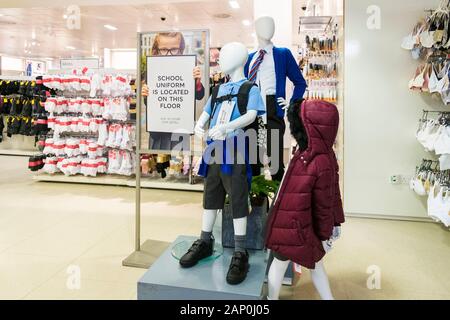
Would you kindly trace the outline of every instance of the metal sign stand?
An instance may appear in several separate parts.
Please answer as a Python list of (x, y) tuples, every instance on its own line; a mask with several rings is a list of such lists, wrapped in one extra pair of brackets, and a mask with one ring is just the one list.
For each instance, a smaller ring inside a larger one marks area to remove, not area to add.
[[(137, 74), (136, 85), (137, 89), (136, 118), (136, 178), (135, 219), (135, 250), (126, 258), (122, 262), (123, 266), (142, 268), (148, 269), (165, 250), (169, 247), (170, 243), (162, 241), (148, 239), (141, 245), (141, 179), (140, 156), (143, 154), (149, 153), (149, 149), (142, 149), (141, 143), (142, 113), (141, 114), (143, 102), (141, 93), (142, 87), (142, 83), (141, 74), (142, 70), (141, 66), (143, 35), (149, 32), (139, 32), (137, 36)], [(206, 32), (206, 40), (205, 65), (207, 68), (207, 74), (209, 77), (209, 34), (208, 30), (185, 30), (188, 31), (201, 31)], [(189, 184), (193, 183), (192, 170), (192, 162), (193, 156), (191, 153), (191, 164), (189, 176)], [(206, 95), (209, 96), (209, 88), (207, 85), (206, 90)]]
[(138, 33), (137, 38), (137, 75), (136, 84), (137, 90), (136, 113), (136, 170), (136, 179), (135, 218), (135, 251), (130, 254), (127, 258), (123, 260), (122, 265), (124, 266), (142, 268), (148, 269), (157, 258), (166, 250), (170, 243), (154, 240), (146, 240), (141, 246), (141, 239), (140, 237), (141, 231), (141, 178), (140, 157), (142, 153), (141, 148), (141, 120), (142, 100), (141, 89), (142, 91), (141, 68), (141, 45), (142, 33)]

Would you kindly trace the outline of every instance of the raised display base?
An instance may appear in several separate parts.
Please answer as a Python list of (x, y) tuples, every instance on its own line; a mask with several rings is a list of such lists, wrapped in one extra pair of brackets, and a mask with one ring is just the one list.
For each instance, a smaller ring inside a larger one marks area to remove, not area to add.
[(224, 249), (224, 254), (214, 260), (198, 264), (192, 268), (186, 269), (180, 267), (178, 261), (171, 254), (173, 246), (181, 242), (186, 241), (193, 242), (197, 238), (186, 236), (179, 236), (173, 244), (154, 262), (150, 268), (138, 282), (138, 300), (145, 300), (260, 300), (262, 297), (262, 292), (267, 268), (266, 253), (263, 251), (250, 251), (250, 269), (246, 280), (242, 283), (238, 285), (230, 285), (226, 283), (226, 276), (233, 252), (233, 249)]

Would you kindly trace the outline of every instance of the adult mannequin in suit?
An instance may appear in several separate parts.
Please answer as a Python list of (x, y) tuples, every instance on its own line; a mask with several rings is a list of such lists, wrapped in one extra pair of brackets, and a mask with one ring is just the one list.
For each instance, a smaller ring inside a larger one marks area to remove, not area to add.
[(258, 18), (255, 22), (255, 26), (258, 43), (258, 50), (250, 54), (244, 70), (246, 77), (250, 80), (254, 81), (259, 86), (263, 100), (266, 105), (266, 118), (265, 120), (267, 132), (267, 154), (270, 160), (271, 174), (273, 180), (281, 181), (284, 174), (284, 166), (283, 151), (284, 147), (283, 138), (285, 131), (284, 113), (289, 103), (286, 99), (286, 77), (294, 84), (294, 92), (289, 102), (293, 102), (302, 98), (306, 89), (307, 85), (294, 57), (288, 48), (275, 47), (272, 42), (275, 30), (275, 23), (273, 18), (268, 16)]

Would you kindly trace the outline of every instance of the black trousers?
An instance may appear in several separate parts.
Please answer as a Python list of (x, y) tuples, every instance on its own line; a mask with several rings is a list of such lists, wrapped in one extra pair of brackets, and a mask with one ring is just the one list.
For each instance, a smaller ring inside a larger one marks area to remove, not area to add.
[[(281, 181), (283, 177), (285, 171), (284, 160), (284, 136), (286, 128), (285, 124), (284, 119), (277, 116), (277, 110), (278, 106), (275, 95), (266, 95), (267, 117), (267, 123), (266, 127), (267, 131), (267, 154), (270, 159), (274, 156), (274, 163), (271, 159), (270, 165), (272, 180)], [(278, 130), (278, 143), (274, 149), (272, 146), (272, 141), (271, 132)]]

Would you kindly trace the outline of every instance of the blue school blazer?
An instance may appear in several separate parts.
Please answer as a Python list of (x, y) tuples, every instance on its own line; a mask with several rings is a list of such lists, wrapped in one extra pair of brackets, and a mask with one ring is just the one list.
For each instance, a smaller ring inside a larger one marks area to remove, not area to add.
[[(282, 98), (286, 99), (286, 78), (289, 78), (294, 85), (294, 89), (292, 97), (290, 101), (291, 103), (299, 99), (303, 98), (307, 85), (305, 80), (296, 61), (291, 52), (288, 48), (281, 48), (273, 47), (273, 53), (276, 77), (276, 98), (282, 97)], [(246, 77), (248, 77), (249, 70), (249, 66), (256, 52), (249, 54), (249, 56), (244, 71)], [(284, 110), (277, 103), (277, 117), (284, 118)]]

